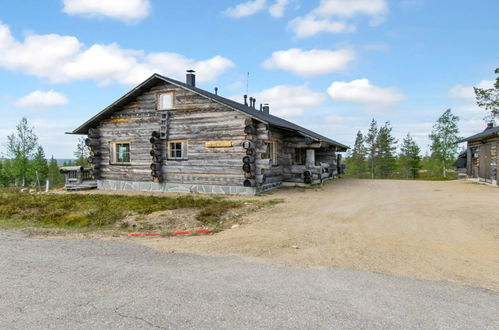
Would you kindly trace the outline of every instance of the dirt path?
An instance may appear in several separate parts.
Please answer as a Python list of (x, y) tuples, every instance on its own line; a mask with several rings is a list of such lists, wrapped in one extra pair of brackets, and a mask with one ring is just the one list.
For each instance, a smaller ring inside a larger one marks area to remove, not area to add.
[(366, 180), (340, 180), (328, 184), (320, 191), (311, 190), (283, 189), (259, 198), (266, 199), (283, 198), (285, 202), (248, 216), (239, 227), (211, 236), (178, 238), (134, 239), (135, 242), (163, 251), (186, 252), (200, 254), (225, 255), (239, 255), (250, 259), (285, 265), (316, 266), (336, 266), (425, 279), (458, 282), (499, 291), (499, 189), (463, 181), (441, 182), (425, 182)]

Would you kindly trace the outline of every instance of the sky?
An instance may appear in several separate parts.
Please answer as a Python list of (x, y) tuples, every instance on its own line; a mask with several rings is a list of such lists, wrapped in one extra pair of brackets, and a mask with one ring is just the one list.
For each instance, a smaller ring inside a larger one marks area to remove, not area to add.
[(493, 72), (499, 65), (499, 1), (493, 0), (256, 0), (247, 1), (205, 0), (106, 0), (19, 0), (1, 2), (0, 8), (0, 155), (6, 155), (6, 138), (24, 116), (33, 127), (48, 157), (72, 158), (78, 137), (67, 134), (155, 72), (184, 82), (186, 69), (196, 69), (197, 86), (209, 91), (218, 86), (219, 95), (241, 101), (244, 94), (255, 97), (258, 103), (270, 103), (270, 112), (348, 145), (353, 145), (358, 130), (366, 132), (373, 117), (380, 125), (389, 120), (399, 143), (409, 132), (424, 151), (428, 150), (428, 135), (439, 116), (449, 107), (460, 117), (459, 125), (462, 137), (484, 130), (486, 112), (476, 106), (472, 86), (491, 87), (495, 76)]

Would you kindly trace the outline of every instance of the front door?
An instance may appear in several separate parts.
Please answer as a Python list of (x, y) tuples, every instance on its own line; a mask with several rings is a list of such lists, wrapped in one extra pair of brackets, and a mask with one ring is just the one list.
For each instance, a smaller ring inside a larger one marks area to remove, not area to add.
[(491, 177), (491, 165), (490, 167), (491, 159), (490, 160), (491, 153), (491, 149), (489, 144), (482, 144), (484, 145), (480, 145), (479, 154), (479, 179), (490, 183), (492, 182)]

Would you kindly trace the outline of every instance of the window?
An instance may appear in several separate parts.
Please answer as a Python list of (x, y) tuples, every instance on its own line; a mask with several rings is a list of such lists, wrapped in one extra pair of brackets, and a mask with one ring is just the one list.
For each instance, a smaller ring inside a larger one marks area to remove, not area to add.
[(167, 92), (159, 93), (158, 96), (158, 104), (157, 109), (160, 110), (166, 110), (173, 109), (174, 107), (174, 93), (173, 91), (171, 92)]
[(187, 159), (187, 141), (180, 140), (178, 141), (169, 141), (168, 144), (168, 159)]
[(267, 140), (266, 142), (265, 140), (266, 157), (264, 158), (270, 158), (272, 167), (273, 166), (277, 166), (277, 142), (275, 141)]
[(303, 165), (305, 164), (306, 156), (306, 149), (302, 148), (295, 148), (295, 162), (294, 160), (295, 165)]
[(110, 143), (110, 162), (113, 164), (129, 164), (130, 162), (130, 143), (128, 142), (114, 142)]

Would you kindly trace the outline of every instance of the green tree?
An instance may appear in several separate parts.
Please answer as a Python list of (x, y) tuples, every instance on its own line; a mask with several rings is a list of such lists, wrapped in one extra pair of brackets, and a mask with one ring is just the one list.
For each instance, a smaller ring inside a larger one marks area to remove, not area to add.
[(395, 156), (396, 146), (397, 141), (392, 135), (392, 128), (389, 122), (386, 122), (379, 130), (376, 139), (376, 146), (377, 150), (375, 159), (376, 171), (378, 176), (382, 178), (387, 178), (391, 176), (396, 168), (396, 160)]
[(85, 138), (83, 137), (79, 137), (76, 149), (73, 154), (76, 158), (75, 165), (80, 166), (84, 166), (84, 167), (88, 166), (88, 162), (87, 160), (89, 156), (89, 151), (88, 147), (85, 143)]
[(438, 119), (436, 123), (433, 127), (432, 133), (428, 136), (432, 142), (430, 147), (432, 152), (432, 157), (439, 160), (443, 176), (446, 177), (447, 173), (447, 168), (450, 167), (457, 153), (459, 147), (457, 143), (460, 139), (458, 135), (459, 131), (458, 127), (459, 117), (453, 114), (452, 113), (451, 109), (447, 109)]
[[(493, 119), (499, 117), (499, 76), (498, 76), (493, 87), (494, 88), (486, 89), (474, 87), (474, 89), (478, 106), (483, 108), (490, 113), (486, 118)], [(495, 68), (495, 74), (499, 74), (499, 68)]]
[(377, 148), (377, 140), (378, 132), (377, 123), (373, 118), (368, 132), (365, 138), (365, 142), (367, 150), (368, 168), (372, 178), (374, 179), (375, 175), (376, 162)]
[(60, 172), (59, 171), (59, 167), (56, 159), (52, 156), (49, 162), (48, 167), (48, 177), (49, 181), (52, 186), (57, 186), (61, 184), (62, 182), (62, 176)]
[(23, 186), (26, 184), (26, 180), (30, 164), (29, 164), (36, 150), (38, 139), (34, 131), (33, 127), (29, 126), (26, 118), (23, 117), (20, 122), (16, 127), (16, 132), (7, 137), (7, 150), (10, 157), (14, 159), (13, 168), (13, 174), (21, 181)]
[(41, 184), (43, 185), (47, 178), (48, 174), (48, 166), (44, 151), (42, 147), (40, 146), (39, 145), (31, 163), (32, 164), (31, 169), (33, 173), (33, 177), (37, 177), (35, 175), (36, 171)]
[(367, 152), (364, 141), (364, 137), (360, 129), (357, 134), (354, 146), (351, 152), (351, 156), (349, 158), (348, 170), (351, 175), (356, 177), (360, 177), (365, 174), (367, 170), (366, 161)]
[(419, 170), (421, 167), (421, 163), (420, 148), (414, 140), (409, 133), (403, 140), (401, 148), (401, 152), (399, 158), (401, 166), (405, 174), (406, 178), (414, 179), (418, 177)]

